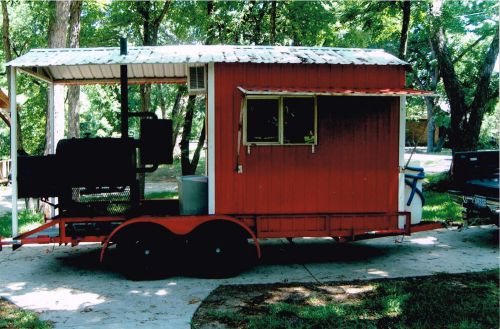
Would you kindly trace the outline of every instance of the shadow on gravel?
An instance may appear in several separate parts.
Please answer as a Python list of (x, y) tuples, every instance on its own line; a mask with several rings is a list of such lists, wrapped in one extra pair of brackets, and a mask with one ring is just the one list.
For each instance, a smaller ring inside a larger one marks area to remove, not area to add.
[[(382, 243), (361, 242), (337, 243), (331, 239), (294, 239), (292, 243), (283, 240), (263, 240), (261, 244), (262, 257), (255, 265), (263, 266), (270, 265), (317, 264), (330, 263), (370, 263), (389, 257), (402, 258), (410, 256), (414, 253), (429, 252), (441, 247), (439, 244), (395, 243), (396, 236), (393, 240), (387, 240)], [(100, 252), (100, 246), (96, 245), (94, 249), (71, 251), (57, 258), (61, 268), (67, 267), (92, 273), (103, 273), (110, 272), (119, 273), (123, 266), (129, 266), (129, 264), (118, 263), (115, 248), (110, 248), (107, 253), (104, 264), (100, 264), (99, 260)], [(472, 247), (486, 250), (497, 250), (499, 243), (499, 228), (493, 227), (472, 227), (463, 232), (455, 231), (452, 239), (457, 239), (458, 245), (454, 248), (465, 248)], [(173, 263), (165, 262), (164, 266), (160, 268), (161, 271), (166, 270), (164, 275), (160, 273), (150, 279), (161, 279), (173, 276), (200, 277), (192, 268), (189, 255), (181, 254), (178, 258), (181, 262)], [(180, 250), (171, 251), (180, 254)], [(444, 246), (449, 247), (445, 241)]]
[(274, 265), (313, 263), (344, 262), (354, 262), (377, 258), (394, 251), (394, 248), (386, 248), (364, 245), (353, 243), (338, 244), (331, 240), (312, 240), (305, 242), (303, 240), (298, 243), (270, 244), (261, 244), (262, 255), (261, 264)]
[[(472, 235), (468, 235), (468, 236), (462, 239), (462, 242), (483, 248), (490, 248), (499, 246), (499, 237), (500, 231), (497, 226), (491, 225), (491, 231), (483, 232), (484, 230), (482, 228), (476, 233)], [(462, 230), (472, 230), (480, 228), (478, 227), (473, 227), (469, 228), (465, 228)]]
[[(332, 240), (320, 239), (313, 239), (309, 240), (299, 239), (297, 243), (292, 243), (277, 241), (270, 243), (265, 242), (261, 244), (262, 258), (256, 265), (282, 265), (322, 263), (334, 263), (359, 262), (373, 260), (386, 255), (397, 253), (400, 246), (372, 246), (361, 244), (352, 243), (338, 244)], [(100, 250), (100, 246), (96, 245), (95, 249), (83, 250), (76, 252), (69, 252), (56, 258), (57, 262), (61, 264), (59, 268), (64, 268), (93, 273), (120, 272), (121, 268), (128, 264), (119, 263), (115, 257), (116, 250), (110, 248), (107, 253), (103, 264), (99, 263)], [(189, 255), (183, 255), (179, 258), (184, 260), (184, 262), (175, 264), (164, 264), (170, 267), (168, 270), (168, 275), (157, 274), (150, 279), (163, 279), (172, 276), (200, 277), (190, 269)]]

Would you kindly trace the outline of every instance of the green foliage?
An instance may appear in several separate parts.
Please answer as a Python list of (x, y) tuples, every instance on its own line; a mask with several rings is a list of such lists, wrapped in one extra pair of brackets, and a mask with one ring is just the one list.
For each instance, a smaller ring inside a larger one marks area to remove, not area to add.
[(10, 130), (5, 126), (0, 125), (0, 159), (9, 159), (10, 157)]
[(98, 137), (104, 137), (119, 136), (120, 132), (120, 114), (119, 91), (119, 87), (114, 85), (91, 85), (82, 87), (82, 93), (85, 95), (82, 100), (83, 104), (80, 116), (80, 120), (81, 136)]
[(494, 108), (494, 112), (486, 114), (484, 119), (482, 123), (480, 135), (479, 146), (480, 149), (499, 149), (499, 134), (500, 124), (498, 103)]
[(1, 298), (0, 299), (0, 328), (11, 329), (23, 329), (27, 328), (32, 329), (48, 329), (53, 328), (52, 323), (45, 321), (41, 321), (38, 317), (38, 315), (34, 312), (24, 310)]
[[(251, 295), (256, 297), (256, 292), (261, 292), (259, 296), (251, 300), (242, 295), (236, 308), (233, 303), (229, 309), (221, 310), (220, 301), (226, 298), (218, 295), (218, 288), (206, 301), (217, 299), (219, 303), (204, 302), (194, 316), (193, 327), (198, 329), (198, 323), (223, 323), (226, 328), (346, 328), (497, 328), (499, 324), (499, 285), (498, 280), (499, 270), (495, 269), (476, 273), (458, 274), (441, 274), (429, 277), (350, 282), (345, 283), (290, 285), (253, 285)], [(222, 290), (225, 296), (235, 296), (239, 290), (244, 291), (249, 288), (242, 286), (230, 286)], [(346, 286), (362, 291), (358, 293), (343, 293)], [(294, 297), (283, 298), (284, 291), (295, 291)], [(219, 310), (211, 310), (211, 305), (215, 306)], [(203, 318), (196, 318), (203, 313)], [(206, 312), (199, 311), (208, 308)]]
[[(22, 233), (36, 228), (44, 222), (43, 218), (43, 214), (38, 212), (34, 212), (29, 210), (23, 210), (18, 213), (18, 218), (19, 232)], [(0, 237), (12, 237), (12, 218), (11, 213), (7, 213), (0, 216)]]
[(450, 188), (451, 184), (451, 178), (449, 174), (449, 172), (441, 172), (443, 173), (427, 174), (426, 173), (426, 177), (423, 183), (423, 187), (424, 191), (430, 190), (435, 191), (441, 193), (445, 192)]

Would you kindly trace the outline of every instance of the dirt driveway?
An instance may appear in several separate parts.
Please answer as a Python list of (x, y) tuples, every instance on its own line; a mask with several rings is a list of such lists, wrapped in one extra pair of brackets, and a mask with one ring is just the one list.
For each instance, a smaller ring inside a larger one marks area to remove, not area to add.
[(98, 265), (98, 245), (86, 245), (75, 248), (60, 246), (27, 246), (13, 252), (9, 248), (0, 253), (0, 294), (21, 307), (41, 312), (42, 319), (53, 321), (56, 328), (173, 328), (178, 329), (189, 328), (191, 318), (201, 301), (220, 284), (266, 283), (281, 282), (322, 282), (340, 280), (429, 275), (438, 272), (454, 273), (496, 268), (499, 263), (498, 228), (492, 225), (465, 229), (461, 231), (444, 229), (418, 233), (400, 243), (395, 243), (395, 237), (383, 238), (346, 244), (335, 244), (331, 239), (301, 239), (292, 245), (283, 240), (263, 242), (264, 257), (259, 265), (235, 278), (223, 280), (211, 280), (183, 277), (174, 277), (163, 280), (143, 282), (126, 281), (118, 274)]

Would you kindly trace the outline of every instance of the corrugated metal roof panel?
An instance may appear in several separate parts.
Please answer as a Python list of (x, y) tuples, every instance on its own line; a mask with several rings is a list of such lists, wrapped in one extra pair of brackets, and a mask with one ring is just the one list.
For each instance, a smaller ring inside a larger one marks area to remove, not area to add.
[(272, 63), (346, 64), (361, 65), (407, 65), (407, 63), (380, 49), (336, 48), (313, 47), (254, 46), (203, 45), (178, 45), (174, 46), (142, 47), (129, 47), (128, 55), (122, 56), (118, 48), (83, 48), (35, 49), (6, 64), (17, 67), (90, 65), (111, 64), (167, 64), (223, 62), (228, 63), (239, 62)]
[(186, 65), (192, 64), (219, 63), (256, 63), (279, 64), (329, 64), (352, 65), (390, 65), (403, 66), (408, 64), (380, 49), (330, 48), (308, 47), (234, 46), (218, 45), (180, 45), (176, 46), (142, 47), (130, 47), (127, 55), (120, 55), (120, 48), (83, 48), (35, 49), (6, 64), (10, 66), (17, 67), (40, 78), (61, 83), (72, 83), (76, 81), (89, 81), (115, 79), (119, 77), (119, 65), (128, 65), (129, 78), (145, 79), (182, 78), (186, 77)]

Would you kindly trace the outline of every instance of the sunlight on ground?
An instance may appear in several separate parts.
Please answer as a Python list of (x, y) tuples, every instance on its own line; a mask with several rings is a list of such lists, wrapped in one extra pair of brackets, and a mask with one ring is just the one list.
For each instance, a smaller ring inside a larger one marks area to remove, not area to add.
[(433, 237), (426, 237), (422, 238), (412, 238), (411, 241), (412, 244), (427, 245), (432, 245), (436, 244), (437, 240), (437, 238)]
[(13, 282), (15, 283), (11, 283), (6, 286), (9, 289), (13, 291), (17, 291), (21, 290), (25, 288), (26, 284), (25, 282)]
[(376, 288), (372, 285), (365, 285), (361, 286), (339, 286), (344, 289), (347, 294), (356, 294), (365, 293), (371, 291), (372, 291)]
[(160, 296), (164, 296), (168, 295), (168, 292), (164, 289), (159, 289), (155, 294), (155, 295)]
[(376, 269), (368, 269), (367, 273), (372, 275), (376, 275), (382, 277), (389, 277), (389, 273), (388, 272)]
[(98, 294), (85, 292), (81, 292), (76, 290), (65, 288), (57, 288), (55, 289), (47, 290), (43, 289), (37, 290), (16, 296), (9, 296), (14, 303), (23, 307), (38, 311), (55, 311), (59, 310), (70, 311), (75, 311), (87, 307), (103, 303), (107, 300)]
[(129, 294), (138, 295), (146, 297), (152, 297), (153, 295), (160, 296), (166, 296), (171, 294), (171, 292), (167, 289), (163, 289), (161, 288), (155, 291), (155, 292), (147, 290), (144, 291), (134, 290), (129, 291)]

